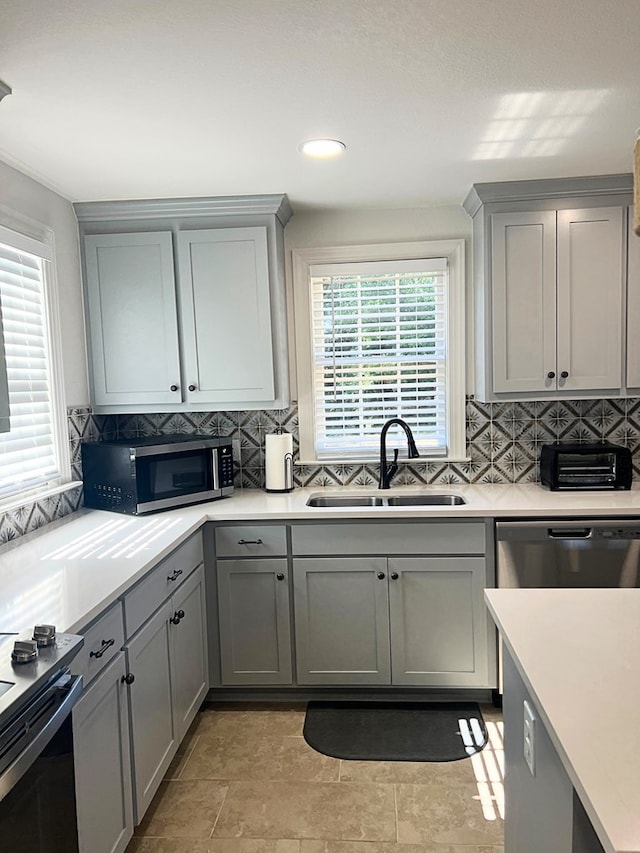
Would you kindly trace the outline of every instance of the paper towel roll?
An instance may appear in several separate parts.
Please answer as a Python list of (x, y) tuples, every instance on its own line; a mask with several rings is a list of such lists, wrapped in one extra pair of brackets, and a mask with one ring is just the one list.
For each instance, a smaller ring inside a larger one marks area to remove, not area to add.
[(265, 435), (265, 486), (267, 491), (290, 491), (293, 487), (293, 442), (291, 434), (281, 432)]

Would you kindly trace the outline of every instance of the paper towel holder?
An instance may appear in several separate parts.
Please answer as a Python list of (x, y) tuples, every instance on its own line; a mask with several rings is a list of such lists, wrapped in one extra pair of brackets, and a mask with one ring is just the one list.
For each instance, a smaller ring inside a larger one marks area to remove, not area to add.
[[(271, 493), (287, 493), (292, 491), (294, 487), (293, 476), (293, 452), (287, 452), (283, 454), (282, 461), (283, 466), (282, 471), (284, 487), (282, 488), (269, 488), (265, 486), (265, 491)], [(273, 432), (277, 435), (283, 435), (285, 431), (281, 428), (278, 428)]]

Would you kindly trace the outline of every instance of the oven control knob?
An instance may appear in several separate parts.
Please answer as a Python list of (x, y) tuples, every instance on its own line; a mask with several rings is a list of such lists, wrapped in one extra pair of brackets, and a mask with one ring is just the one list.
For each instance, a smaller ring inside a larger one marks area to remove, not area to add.
[(37, 642), (34, 640), (19, 640), (14, 642), (14, 647), (11, 656), (13, 663), (18, 664), (24, 664), (32, 662), (37, 658), (38, 652)]
[(36, 641), (38, 647), (47, 647), (53, 645), (56, 639), (56, 628), (52, 625), (35, 625), (32, 639)]

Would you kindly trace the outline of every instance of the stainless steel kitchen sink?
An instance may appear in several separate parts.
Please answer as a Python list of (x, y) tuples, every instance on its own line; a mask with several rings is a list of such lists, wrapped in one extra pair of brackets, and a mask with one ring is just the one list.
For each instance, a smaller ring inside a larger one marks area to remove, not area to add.
[(413, 494), (411, 495), (372, 496), (366, 495), (313, 495), (307, 500), (307, 505), (311, 507), (333, 508), (346, 507), (376, 507), (399, 506), (458, 506), (466, 504), (466, 500), (458, 494)]
[(384, 499), (376, 496), (311, 496), (307, 502), (308, 507), (354, 507), (381, 506), (385, 505)]
[(459, 495), (453, 494), (431, 494), (427, 495), (418, 495), (392, 496), (387, 499), (389, 506), (457, 506), (466, 504), (466, 500)]

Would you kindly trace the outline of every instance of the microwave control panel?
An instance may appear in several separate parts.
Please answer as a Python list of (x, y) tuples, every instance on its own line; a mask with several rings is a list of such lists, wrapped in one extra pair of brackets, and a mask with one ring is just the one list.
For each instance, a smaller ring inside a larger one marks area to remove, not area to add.
[(218, 467), (220, 482), (220, 488), (225, 488), (232, 487), (234, 482), (233, 460), (232, 445), (223, 445), (218, 448)]

